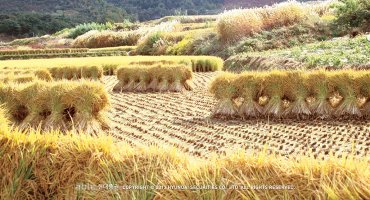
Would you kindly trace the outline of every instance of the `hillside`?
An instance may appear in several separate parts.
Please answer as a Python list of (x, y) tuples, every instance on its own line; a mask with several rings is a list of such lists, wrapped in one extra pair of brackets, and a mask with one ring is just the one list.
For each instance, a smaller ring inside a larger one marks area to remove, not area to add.
[(281, 2), (283, 0), (261, 0), (263, 1), (251, 0), (246, 1), (238, 0), (180, 0), (176, 1), (160, 0), (93, 0), (89, 1), (85, 0), (79, 0), (75, 1), (71, 0), (60, 1), (56, 0), (32, 0), (26, 3), (20, 0), (0, 0), (0, 32), (19, 37), (25, 37), (39, 35), (50, 34), (67, 27), (72, 27), (78, 24), (89, 22), (96, 22), (103, 23), (108, 21), (113, 22), (120, 22), (127, 18), (131, 21), (146, 21), (172, 15), (183, 15), (216, 14), (221, 12), (225, 9), (270, 5), (277, 2)]

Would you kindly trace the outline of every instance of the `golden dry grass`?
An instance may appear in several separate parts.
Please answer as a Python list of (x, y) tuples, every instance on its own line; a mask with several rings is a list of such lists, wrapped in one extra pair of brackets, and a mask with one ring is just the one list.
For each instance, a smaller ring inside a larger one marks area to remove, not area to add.
[(134, 31), (121, 32), (107, 31), (100, 31), (94, 30), (86, 33), (78, 37), (73, 41), (72, 46), (76, 48), (95, 48), (106, 47), (127, 46), (131, 46), (136, 45), (141, 36), (140, 32)]
[(49, 54), (68, 53), (77, 53), (86, 52), (90, 49), (84, 48), (76, 49), (64, 48), (60, 48), (58, 49), (36, 49), (18, 50), (4, 50), (0, 51), (0, 54), (1, 56), (6, 55), (26, 55)]
[[(133, 148), (124, 143), (116, 143), (112, 138), (105, 136), (95, 137), (71, 134), (63, 135), (58, 132), (41, 132), (37, 131), (21, 132), (7, 127), (5, 117), (0, 115), (0, 185), (0, 199), (83, 199), (87, 198), (98, 199), (234, 199), (362, 199), (370, 198), (370, 171), (368, 157), (357, 158), (350, 155), (340, 158), (330, 157), (325, 160), (320, 160), (307, 156), (299, 156), (287, 158), (264, 152), (246, 153), (242, 151), (238, 151), (224, 157), (214, 157), (208, 160), (196, 159), (183, 154), (172, 148), (161, 148), (152, 146), (141, 148)], [(165, 186), (180, 187), (211, 186), (219, 189), (188, 189), (178, 190), (165, 188), (158, 189)], [(144, 190), (122, 189), (126, 185), (143, 185), (154, 186)], [(278, 187), (283, 185), (291, 189), (263, 189), (270, 187)]]
[(0, 70), (3, 69), (13, 70), (14, 69), (29, 69), (40, 68), (73, 66), (77, 67), (90, 66), (116, 66), (120, 65), (127, 66), (133, 62), (159, 62), (164, 61), (179, 63), (190, 65), (194, 68), (196, 63), (200, 60), (205, 62), (209, 62), (209, 68), (215, 71), (222, 69), (223, 65), (223, 61), (221, 58), (210, 56), (128, 56), (112, 56), (108, 57), (100, 57), (78, 58), (63, 58), (43, 59), (21, 60), (10, 60), (0, 61)]
[(217, 24), (217, 30), (221, 38), (225, 41), (235, 41), (243, 37), (249, 36), (262, 31), (263, 30), (268, 30), (279, 27), (287, 26), (302, 22), (309, 19), (310, 16), (315, 15), (321, 15), (328, 10), (328, 3), (320, 3), (313, 5), (306, 4), (293, 1), (288, 1), (286, 2), (280, 3), (260, 8), (238, 9), (227, 11), (220, 15)]

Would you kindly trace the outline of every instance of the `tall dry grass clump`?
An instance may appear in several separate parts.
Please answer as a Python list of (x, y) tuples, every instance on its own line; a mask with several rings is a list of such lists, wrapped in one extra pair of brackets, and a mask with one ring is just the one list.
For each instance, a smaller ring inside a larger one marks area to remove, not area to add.
[(173, 92), (182, 92), (188, 90), (192, 90), (193, 86), (192, 82), (193, 74), (191, 69), (192, 68), (184, 65), (176, 65), (172, 66), (168, 65), (153, 65), (151, 66), (138, 66), (122, 67), (118, 69), (117, 73), (117, 77), (119, 81), (114, 87), (113, 90), (117, 92), (127, 91), (128, 92), (142, 92), (147, 91), (164, 92), (168, 91)]
[[(368, 108), (369, 104), (370, 76), (368, 71), (340, 70), (342, 71), (327, 71), (321, 70), (308, 72), (298, 71), (280, 71), (277, 70), (268, 72), (248, 72), (236, 75), (234, 74), (223, 74), (219, 76), (212, 82), (210, 90), (219, 101), (219, 103), (215, 108), (214, 114), (228, 116), (234, 112), (236, 104), (234, 102), (237, 98), (241, 98), (242, 102), (240, 106), (238, 104), (239, 115), (244, 118), (255, 117), (262, 114), (267, 117), (271, 116), (278, 118), (307, 118), (311, 117), (322, 118), (326, 118), (335, 117), (339, 118), (348, 117), (360, 118), (361, 117), (368, 118), (369, 114)], [(219, 106), (227, 108), (228, 112), (221, 110)], [(228, 106), (221, 106), (224, 104)]]
[[(233, 42), (243, 37), (250, 36), (263, 30), (269, 30), (275, 28), (292, 25), (298, 23), (305, 21), (311, 15), (319, 15), (322, 13), (315, 13), (324, 10), (322, 9), (318, 9), (317, 6), (313, 9), (309, 9), (310, 7), (308, 5), (294, 1), (285, 2), (261, 8), (238, 9), (227, 11), (220, 15), (217, 24), (217, 30), (220, 36), (224, 41), (229, 42)], [(321, 7), (327, 7), (327, 4), (320, 4)]]
[(107, 129), (108, 125), (104, 116), (106, 109), (109, 104), (108, 94), (105, 90), (103, 85), (97, 82), (81, 81), (76, 82), (58, 81), (50, 83), (42, 81), (35, 81), (35, 82), (24, 84), (16, 84), (6, 85), (2, 84), (0, 87), (0, 103), (4, 105), (9, 112), (11, 117), (10, 120), (24, 130), (28, 128), (40, 128), (43, 130), (52, 130), (60, 129), (63, 131), (74, 130), (77, 132), (84, 131), (91, 134), (96, 133), (103, 129)]
[[(246, 153), (242, 151), (222, 157), (215, 157), (208, 160), (190, 157), (172, 148), (145, 147), (135, 148), (125, 144), (117, 143), (109, 136), (92, 137), (84, 134), (80, 135), (70, 134), (63, 135), (56, 131), (50, 132), (29, 131), (23, 132), (8, 128), (4, 116), (0, 115), (0, 199), (151, 199), (298, 199), (367, 199), (370, 195), (369, 187), (370, 170), (368, 157), (359, 158), (348, 155), (341, 158), (331, 157), (321, 160), (308, 156), (283, 157), (263, 152)], [(142, 189), (122, 188), (129, 185), (148, 186)], [(217, 189), (201, 188), (210, 186)], [(163, 188), (170, 185), (174, 188)], [(175, 188), (183, 188), (187, 188), (180, 190)]]
[(249, 36), (253, 34), (261, 31), (263, 26), (263, 21), (262, 17), (258, 11), (260, 10), (253, 8), (255, 9), (246, 9), (248, 10), (240, 9), (224, 12), (220, 17), (217, 23), (217, 30), (219, 34), (224, 41), (232, 41), (245, 36)]
[(136, 31), (116, 32), (112, 31), (99, 31), (93, 30), (95, 31), (90, 31), (78, 37), (72, 42), (72, 46), (76, 48), (99, 48), (106, 47), (127, 46), (132, 46), (136, 45), (136, 44), (142, 35), (140, 34)]
[(288, 26), (297, 23), (301, 22), (306, 19), (307, 19), (308, 14), (309, 14), (304, 4), (294, 1), (289, 1), (281, 3), (277, 4), (272, 5), (274, 6), (264, 8), (259, 10), (262, 16), (263, 22), (263, 28), (261, 29), (267, 30), (278, 27)]

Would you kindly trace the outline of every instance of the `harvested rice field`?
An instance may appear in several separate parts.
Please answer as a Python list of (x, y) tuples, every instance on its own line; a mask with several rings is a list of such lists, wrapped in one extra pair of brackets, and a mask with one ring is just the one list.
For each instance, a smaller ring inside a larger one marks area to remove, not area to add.
[(26, 199), (33, 200), (51, 199), (196, 200), (276, 200), (370, 200), (370, 75), (368, 54), (370, 46), (369, 0), (348, 0), (311, 2), (295, 1), (210, 1), (180, 0), (175, 2), (159, 0), (149, 8), (144, 8), (148, 1), (101, 1), (90, 4), (86, 1), (57, 1), (45, 0), (23, 5), (17, 1), (4, 2), (4, 15), (0, 23), (0, 200)]
[(356, 120), (332, 119), (328, 120), (266, 119), (246, 120), (236, 119), (232, 120), (216, 119), (211, 117), (213, 109), (217, 103), (216, 99), (208, 92), (209, 85), (219, 72), (208, 72), (206, 73), (194, 73), (194, 90), (183, 93), (140, 93), (134, 92), (116, 93), (111, 90), (118, 81), (115, 76), (104, 76), (103, 81), (111, 97), (111, 109), (108, 114), (112, 124), (111, 135), (134, 146), (141, 146), (156, 145), (161, 146), (168, 145), (177, 147), (182, 151), (197, 157), (208, 158), (215, 154), (221, 155), (231, 153), (239, 149), (251, 150), (253, 149), (273, 151), (281, 155), (294, 155), (311, 153), (316, 157), (327, 157), (331, 154), (340, 157), (348, 153), (353, 153), (359, 156), (369, 156), (370, 138), (370, 120)]

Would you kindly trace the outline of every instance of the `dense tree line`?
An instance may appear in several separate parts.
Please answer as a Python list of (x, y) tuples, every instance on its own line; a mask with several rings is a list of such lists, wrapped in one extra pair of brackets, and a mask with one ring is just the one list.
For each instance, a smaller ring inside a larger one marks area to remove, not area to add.
[(65, 27), (71, 26), (73, 23), (71, 20), (63, 16), (54, 16), (49, 14), (27, 13), (13, 13), (15, 14), (0, 15), (0, 33), (5, 33), (9, 35), (18, 36), (31, 36), (40, 35), (57, 32)]
[(222, 11), (224, 2), (224, 0), (169, 0), (108, 0), (108, 2), (123, 8), (130, 14), (132, 18), (136, 20), (143, 21), (160, 18), (164, 16), (173, 15), (187, 15), (210, 14), (215, 14)]

